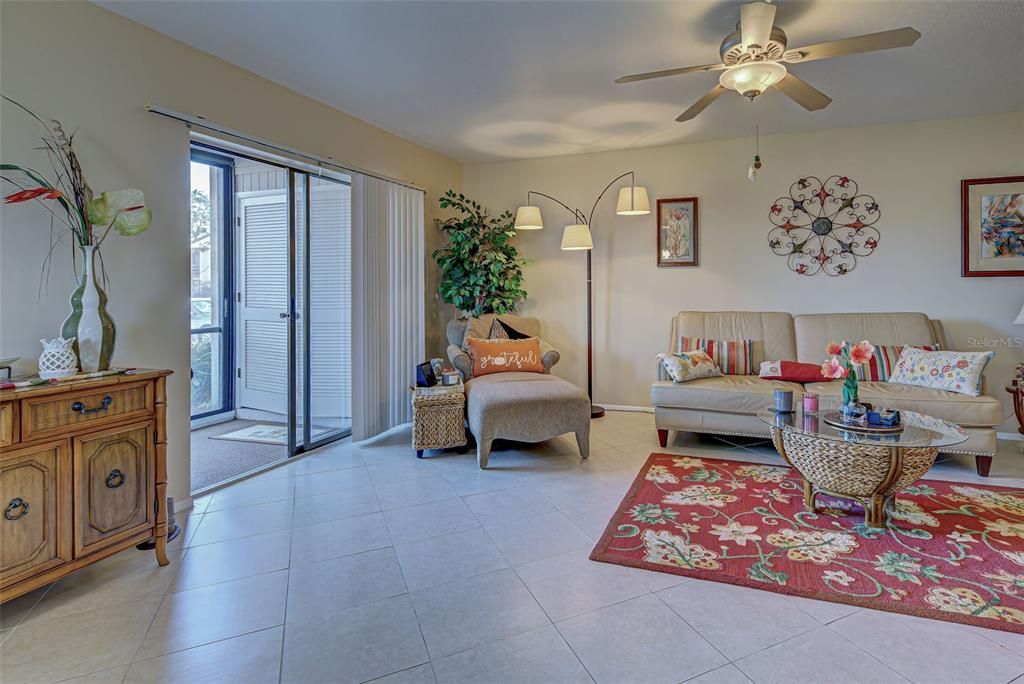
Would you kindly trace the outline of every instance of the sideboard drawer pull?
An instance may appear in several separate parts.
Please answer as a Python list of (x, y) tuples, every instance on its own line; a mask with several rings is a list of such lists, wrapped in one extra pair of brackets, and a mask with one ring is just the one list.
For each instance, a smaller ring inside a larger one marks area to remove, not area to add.
[(86, 408), (82, 402), (76, 402), (72, 404), (71, 409), (76, 412), (82, 415), (93, 413), (99, 413), (107, 410), (113, 405), (113, 399), (109, 394), (103, 397), (100, 405), (92, 408)]
[[(29, 510), (29, 504), (18, 496), (9, 502), (4, 513), (4, 518), (10, 521), (15, 521), (27, 515)], [(14, 513), (20, 509), (20, 513)]]
[(106, 485), (108, 488), (115, 489), (123, 485), (126, 481), (126, 476), (123, 472), (116, 468), (115, 467), (108, 475), (106, 479)]

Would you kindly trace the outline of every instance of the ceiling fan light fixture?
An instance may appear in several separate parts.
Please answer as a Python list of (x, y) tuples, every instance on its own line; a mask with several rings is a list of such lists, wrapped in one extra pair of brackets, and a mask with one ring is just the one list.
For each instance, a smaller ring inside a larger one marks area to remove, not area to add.
[(724, 87), (731, 89), (752, 100), (773, 85), (785, 78), (787, 74), (786, 66), (777, 62), (765, 61), (758, 61), (745, 63), (731, 67), (725, 70), (720, 77), (720, 84)]

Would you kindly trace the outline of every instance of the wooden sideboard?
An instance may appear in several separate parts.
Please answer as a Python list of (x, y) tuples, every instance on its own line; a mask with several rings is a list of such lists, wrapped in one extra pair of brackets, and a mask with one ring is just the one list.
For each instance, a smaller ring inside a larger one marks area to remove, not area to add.
[(8, 601), (85, 566), (144, 541), (154, 539), (157, 563), (167, 565), (166, 450), (166, 370), (138, 370), (130, 373), (30, 387), (0, 390), (0, 569), (0, 602)]

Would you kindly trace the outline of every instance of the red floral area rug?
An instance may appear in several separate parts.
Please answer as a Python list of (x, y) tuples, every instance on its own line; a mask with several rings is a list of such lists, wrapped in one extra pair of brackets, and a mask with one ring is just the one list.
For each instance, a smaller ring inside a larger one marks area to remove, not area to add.
[(745, 586), (787, 594), (1024, 633), (1024, 491), (992, 486), (921, 480), (900, 493), (883, 529), (866, 528), (860, 506), (848, 500), (818, 495), (816, 513), (804, 509), (801, 476), (790, 468), (706, 458), (651, 454), (590, 557), (594, 560)]

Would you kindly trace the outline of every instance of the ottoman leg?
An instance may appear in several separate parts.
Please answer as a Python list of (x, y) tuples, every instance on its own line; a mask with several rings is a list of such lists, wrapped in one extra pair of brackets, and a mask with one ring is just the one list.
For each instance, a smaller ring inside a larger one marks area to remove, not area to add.
[(668, 438), (668, 429), (657, 429), (659, 443), (661, 447), (666, 447)]
[(477, 441), (477, 454), (478, 464), (481, 469), (486, 469), (488, 465), (489, 455), (491, 448), (491, 439), (485, 438), (479, 438)]
[(589, 423), (587, 428), (575, 432), (575, 435), (579, 450), (582, 459), (587, 459), (589, 456)]

